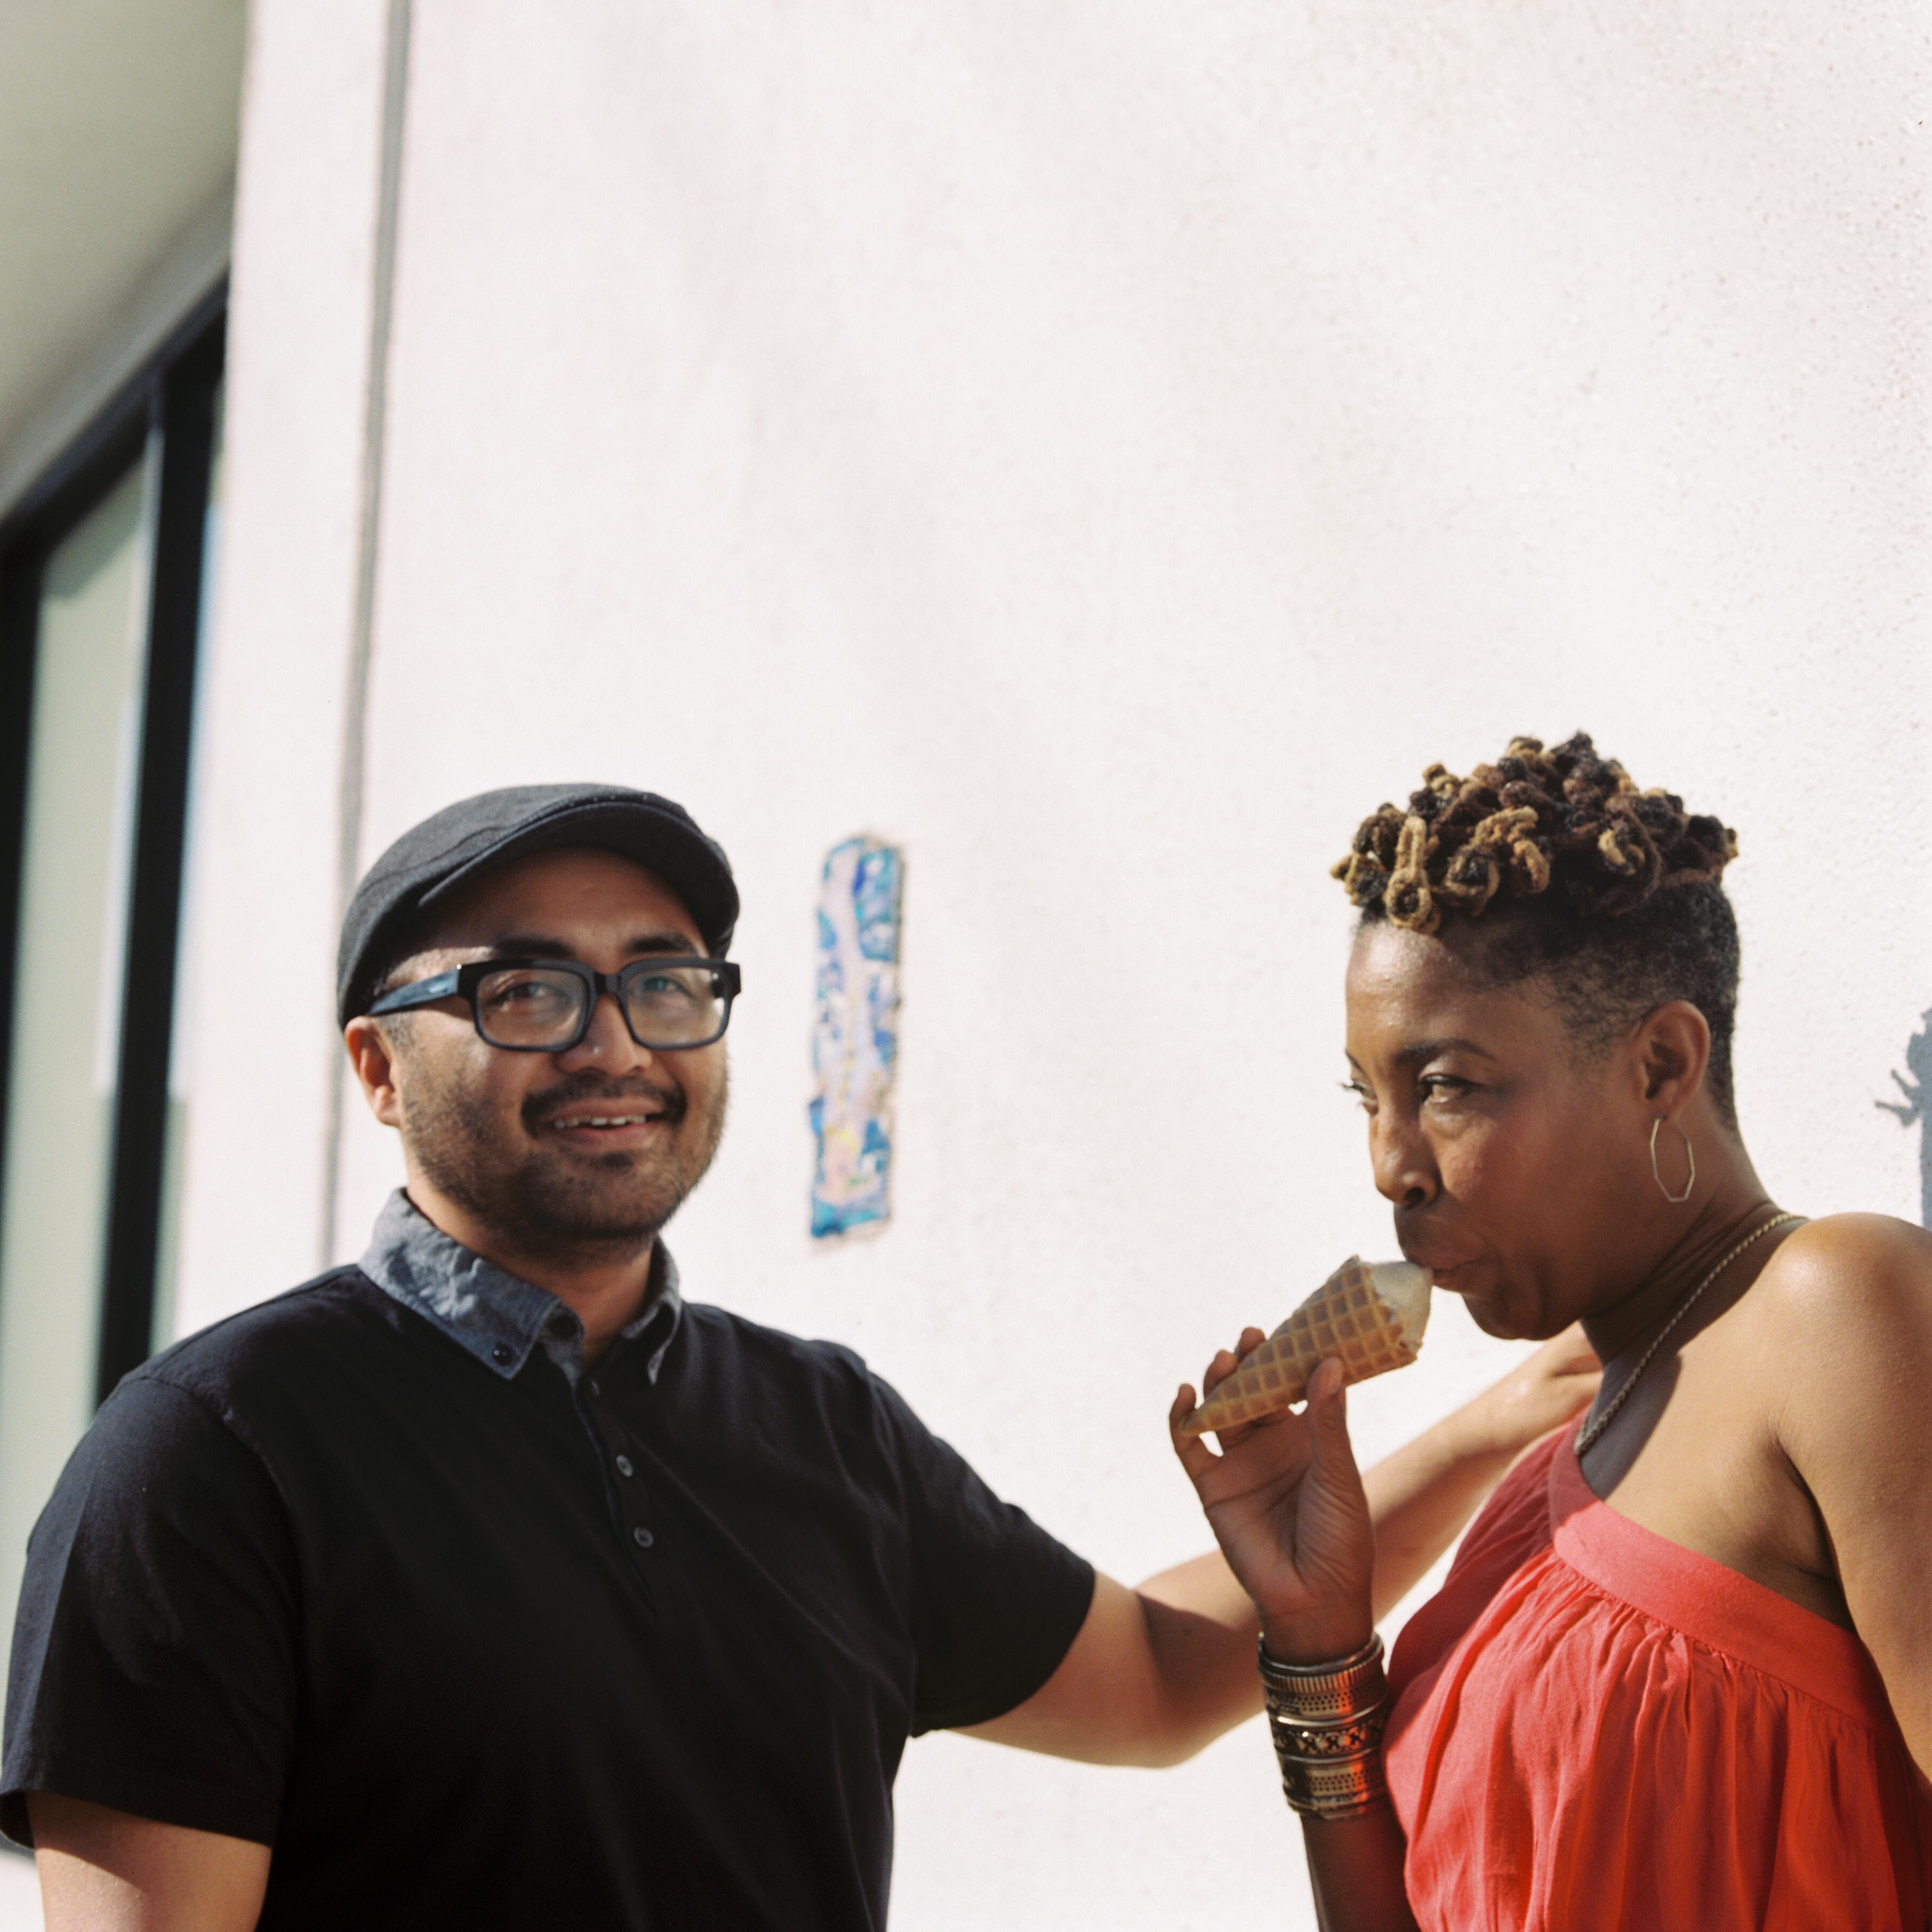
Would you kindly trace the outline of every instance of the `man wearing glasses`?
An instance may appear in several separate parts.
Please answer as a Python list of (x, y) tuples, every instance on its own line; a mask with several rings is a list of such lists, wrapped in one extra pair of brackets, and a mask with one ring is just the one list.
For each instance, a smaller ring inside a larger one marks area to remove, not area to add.
[[(893, 1777), (908, 1736), (942, 1726), (1099, 1762), (1173, 1762), (1258, 1707), (1252, 1610), (1216, 1554), (1126, 1590), (1000, 1500), (855, 1356), (686, 1300), (659, 1232), (712, 1160), (724, 1126), (736, 892), (723, 852), (670, 802), (616, 788), (548, 786), (496, 792), (451, 807), (404, 836), (363, 880), (344, 922), (338, 986), (346, 1046), (375, 1115), (400, 1132), (407, 1174), (363, 1258), (170, 1348), (121, 1384), (74, 1456), (34, 1534), (14, 1648), (0, 1825), (38, 1846), (50, 1932), (246, 1932), (246, 1928), (862, 1928), (885, 1922)], [(1370, 1474), (1388, 1556), (1384, 1600), (1414, 1580), (1521, 1445), (1580, 1400), (1576, 1380), (1539, 1370)]]

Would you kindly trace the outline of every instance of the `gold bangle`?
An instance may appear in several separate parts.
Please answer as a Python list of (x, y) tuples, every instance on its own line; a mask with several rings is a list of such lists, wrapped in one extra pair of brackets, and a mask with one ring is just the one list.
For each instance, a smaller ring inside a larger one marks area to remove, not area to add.
[(1388, 1789), (1379, 1753), (1321, 1765), (1298, 1765), (1283, 1756), (1280, 1758), (1283, 1794), (1290, 1808), (1301, 1816), (1325, 1820), (1344, 1819), (1359, 1815), (1388, 1799)]
[(1386, 1798), (1388, 1790), (1380, 1746), (1391, 1702), (1386, 1684), (1381, 1640), (1372, 1636), (1368, 1644), (1350, 1657), (1314, 1666), (1283, 1665), (1261, 1648), (1259, 1657), (1270, 1728), (1288, 1803), (1300, 1814), (1330, 1819), (1355, 1816)]
[(1292, 1665), (1280, 1662), (1268, 1654), (1264, 1642), (1258, 1646), (1258, 1667), (1272, 1707), (1278, 1702), (1298, 1717), (1312, 1722), (1343, 1717), (1374, 1702), (1384, 1682), (1384, 1648), (1378, 1633), (1351, 1656), (1315, 1665)]

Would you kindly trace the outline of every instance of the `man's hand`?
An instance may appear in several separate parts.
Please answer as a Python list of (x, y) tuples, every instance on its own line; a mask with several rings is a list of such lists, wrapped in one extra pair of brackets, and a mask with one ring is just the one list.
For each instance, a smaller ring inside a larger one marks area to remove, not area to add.
[(26, 1800), (34, 1838), (47, 1932), (254, 1932), (263, 1904), (271, 1856), (269, 1847), (250, 1840), (136, 1817), (99, 1804), (38, 1792)]
[(1578, 1322), (1546, 1342), (1462, 1412), (1472, 1451), (1487, 1448), (1511, 1460), (1562, 1424), (1579, 1417), (1594, 1398), (1601, 1380), (1601, 1366)]
[[(1192, 1387), (1180, 1389), (1168, 1418), (1176, 1452), (1195, 1489), (1228, 1564), (1257, 1606), (1269, 1652), (1285, 1662), (1317, 1662), (1350, 1654), (1366, 1642), (1374, 1628), (1370, 1594), (1376, 1544), (1367, 1498), (1347, 1435), (1342, 1368), (1331, 1360), (1316, 1370), (1305, 1406), (1221, 1432), (1218, 1456), (1200, 1438), (1181, 1436), (1179, 1426), (1196, 1406)], [(1264, 1338), (1258, 1329), (1244, 1331), (1238, 1354), (1223, 1350), (1209, 1366), (1204, 1386), (1210, 1394)]]

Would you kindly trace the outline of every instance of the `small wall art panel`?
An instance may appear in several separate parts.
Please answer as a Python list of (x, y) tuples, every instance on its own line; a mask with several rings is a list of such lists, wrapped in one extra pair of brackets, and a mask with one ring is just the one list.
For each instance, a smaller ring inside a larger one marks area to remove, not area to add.
[(892, 1088), (897, 1053), (903, 859), (900, 848), (868, 836), (847, 839), (831, 849), (824, 866), (817, 923), (817, 1008), (812, 1047), (816, 1091), (808, 1114), (817, 1147), (811, 1202), (811, 1235), (818, 1240), (878, 1231), (890, 1219)]

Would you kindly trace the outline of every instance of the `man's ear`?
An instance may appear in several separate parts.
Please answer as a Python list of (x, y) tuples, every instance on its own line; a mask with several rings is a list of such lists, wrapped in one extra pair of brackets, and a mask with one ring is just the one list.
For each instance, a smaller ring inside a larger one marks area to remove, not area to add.
[(1676, 1117), (1702, 1090), (1709, 1064), (1712, 1031), (1702, 1012), (1691, 1002), (1678, 999), (1654, 1010), (1639, 1024), (1635, 1040), (1645, 1083), (1645, 1099), (1666, 1119)]
[(350, 1021), (344, 1030), (344, 1046), (372, 1113), (384, 1126), (400, 1128), (400, 1106), (397, 1088), (395, 1043), (381, 1021), (363, 1015)]

